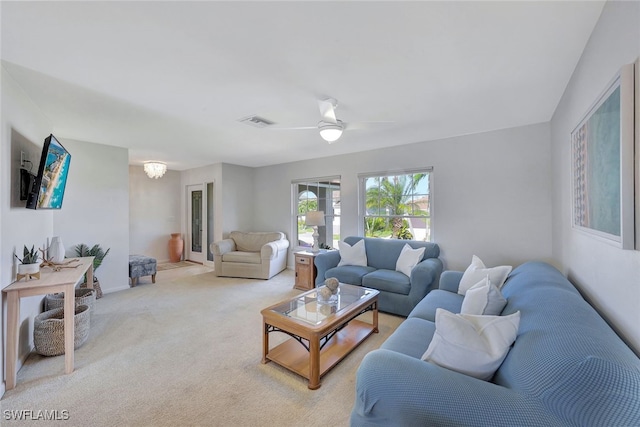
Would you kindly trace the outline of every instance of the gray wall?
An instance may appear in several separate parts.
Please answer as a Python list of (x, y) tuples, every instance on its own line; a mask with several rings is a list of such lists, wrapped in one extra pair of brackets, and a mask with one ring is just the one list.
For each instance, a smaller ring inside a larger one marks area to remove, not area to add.
[[(235, 230), (254, 231), (263, 231), (254, 229), (254, 215), (260, 216), (263, 210), (269, 210), (269, 206), (265, 209), (259, 204), (254, 204), (254, 168), (250, 168), (241, 166), (226, 164), (222, 164), (221, 186), (217, 189), (222, 191), (222, 204), (223, 216), (222, 231), (225, 236), (230, 232)], [(269, 228), (264, 231), (270, 231)]]
[[(358, 173), (433, 167), (433, 240), (439, 244), (446, 267), (452, 269), (465, 269), (475, 253), (488, 265), (509, 264), (514, 266), (531, 259), (551, 261), (551, 195), (549, 128), (548, 123), (528, 126), (346, 155), (259, 168), (255, 169), (254, 184), (255, 211), (254, 218), (255, 229), (281, 230), (292, 236), (291, 181), (295, 179), (341, 175), (341, 237), (358, 234)], [(337, 143), (349, 143), (344, 139)]]
[(68, 257), (76, 256), (74, 248), (78, 243), (85, 243), (90, 247), (99, 243), (104, 250), (111, 249), (96, 273), (102, 290), (106, 293), (129, 288), (128, 269), (129, 241), (129, 207), (128, 150), (118, 147), (64, 139), (60, 137), (60, 141), (72, 155), (69, 175), (62, 210), (53, 212), (54, 225), (53, 230), (55, 235), (60, 237), (66, 248)]
[(639, 354), (640, 351), (640, 251), (623, 250), (572, 229), (571, 224), (571, 194), (570, 179), (571, 175), (570, 134), (600, 93), (624, 64), (632, 63), (640, 54), (640, 2), (608, 1), (551, 121), (551, 133), (553, 168), (553, 254), (568, 275), (595, 307), (599, 309), (616, 329), (620, 331)]
[(156, 258), (160, 262), (169, 260), (168, 243), (171, 233), (183, 233), (182, 229), (181, 220), (183, 202), (181, 198), (181, 172), (169, 170), (159, 179), (150, 179), (144, 172), (142, 166), (129, 166), (129, 246), (132, 254), (142, 254)]
[[(43, 247), (47, 237), (53, 236), (53, 213), (49, 211), (37, 211), (24, 209), (25, 203), (14, 200), (18, 187), (18, 181), (20, 162), (20, 151), (25, 151), (34, 164), (33, 168), (36, 173), (44, 139), (52, 131), (52, 125), (32, 101), (13, 80), (2, 66), (2, 71), (0, 150), (0, 213), (2, 220), (0, 224), (0, 288), (4, 288), (14, 281), (17, 267), (13, 254), (21, 252), (24, 245)], [(21, 298), (20, 313), (19, 367), (32, 348), (32, 337), (33, 317), (39, 313), (42, 297)], [(6, 349), (6, 297), (3, 292), (0, 317), (3, 342), (2, 348)], [(0, 354), (0, 378), (0, 395), (4, 394), (4, 350)]]
[(254, 207), (253, 198), (254, 191), (253, 184), (254, 168), (219, 163), (214, 165), (183, 171), (181, 173), (181, 190), (182, 210), (181, 215), (183, 227), (186, 229), (187, 220), (186, 215), (186, 188), (190, 185), (214, 182), (213, 220), (214, 228), (213, 241), (224, 239), (232, 230), (253, 230)]
[[(16, 264), (13, 258), (13, 253), (22, 249), (24, 244), (44, 247), (48, 237), (60, 236), (69, 256), (73, 254), (72, 248), (75, 244), (83, 242), (89, 244), (100, 243), (103, 247), (112, 249), (97, 273), (104, 293), (128, 287), (129, 226), (128, 221), (128, 154), (126, 149), (103, 145), (67, 140), (60, 135), (56, 135), (72, 156), (68, 180), (62, 209), (58, 211), (44, 210), (27, 210), (16, 195), (18, 180), (20, 151), (25, 151), (34, 165), (32, 170), (37, 171), (44, 139), (52, 132), (56, 133), (56, 129), (2, 67), (2, 109), (0, 143), (0, 213), (2, 220), (0, 227), (0, 287), (4, 288), (15, 280)], [(33, 317), (41, 311), (42, 296), (21, 299), (20, 311), (19, 366), (33, 347), (32, 337)], [(1, 315), (3, 338), (6, 341), (6, 299), (3, 294)], [(4, 366), (4, 354), (0, 351), (0, 366)], [(4, 387), (4, 369), (0, 369), (2, 373), (2, 387)]]

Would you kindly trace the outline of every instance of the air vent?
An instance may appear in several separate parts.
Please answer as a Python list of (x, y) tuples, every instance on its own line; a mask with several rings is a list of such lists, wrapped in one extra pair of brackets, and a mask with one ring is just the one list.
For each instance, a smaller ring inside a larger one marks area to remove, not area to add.
[(258, 116), (250, 116), (239, 120), (239, 122), (243, 123), (259, 128), (263, 128), (274, 124), (275, 123), (268, 120)]

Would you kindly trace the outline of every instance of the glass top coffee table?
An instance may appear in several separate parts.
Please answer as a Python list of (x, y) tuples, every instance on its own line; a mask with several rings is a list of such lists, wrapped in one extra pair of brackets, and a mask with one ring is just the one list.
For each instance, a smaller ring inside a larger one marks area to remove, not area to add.
[[(332, 302), (319, 301), (317, 289), (308, 291), (290, 299), (266, 308), (261, 311), (263, 318), (263, 352), (262, 363), (274, 362), (296, 373), (309, 380), (308, 388), (313, 390), (320, 387), (320, 378), (362, 342), (372, 333), (378, 333), (378, 311), (377, 304), (379, 292), (377, 290), (340, 283), (337, 298)], [(269, 336), (270, 332), (281, 332), (293, 337), (273, 348), (269, 349)], [(373, 311), (372, 324), (355, 318), (368, 311)]]

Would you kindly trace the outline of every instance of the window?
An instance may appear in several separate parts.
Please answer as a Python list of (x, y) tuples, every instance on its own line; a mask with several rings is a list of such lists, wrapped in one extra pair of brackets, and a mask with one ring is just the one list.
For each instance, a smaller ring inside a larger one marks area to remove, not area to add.
[(391, 173), (365, 174), (359, 176), (360, 180), (361, 219), (365, 237), (394, 238), (427, 241), (431, 241), (431, 168), (421, 170)]
[(293, 226), (295, 241), (294, 246), (310, 248), (313, 244), (313, 228), (305, 226), (305, 216), (307, 211), (323, 211), (325, 215), (325, 226), (318, 227), (319, 236), (318, 240), (321, 248), (331, 247), (336, 248), (340, 237), (340, 177), (308, 179), (292, 182), (293, 218), (294, 222)]

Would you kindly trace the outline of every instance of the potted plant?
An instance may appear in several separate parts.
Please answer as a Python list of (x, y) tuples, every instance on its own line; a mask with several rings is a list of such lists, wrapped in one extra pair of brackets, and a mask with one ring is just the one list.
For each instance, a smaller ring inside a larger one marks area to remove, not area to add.
[(27, 277), (27, 281), (31, 277), (39, 277), (40, 265), (38, 261), (39, 256), (37, 251), (33, 245), (30, 251), (25, 244), (22, 259), (20, 258), (14, 253), (14, 256), (21, 262), (18, 266), (18, 275), (21, 276), (18, 280), (23, 277)]
[[(93, 265), (94, 274), (93, 281), (93, 287), (96, 291), (96, 299), (102, 298), (102, 293), (101, 289), (100, 284), (95, 274), (97, 268), (101, 265), (103, 260), (109, 252), (111, 248), (108, 248), (105, 252), (98, 243), (90, 248), (84, 244), (80, 244), (75, 247), (75, 252), (77, 256), (81, 257), (94, 256)], [(87, 287), (86, 278), (86, 274), (84, 283), (79, 287)]]

